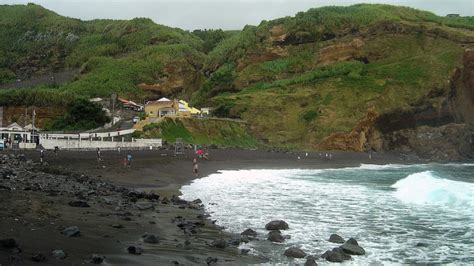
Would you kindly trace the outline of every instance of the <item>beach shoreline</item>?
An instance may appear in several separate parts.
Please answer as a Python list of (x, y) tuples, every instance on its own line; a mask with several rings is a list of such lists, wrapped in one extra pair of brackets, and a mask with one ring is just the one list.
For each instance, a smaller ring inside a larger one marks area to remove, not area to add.
[[(177, 264), (206, 264), (209, 258), (217, 258), (218, 262), (246, 264), (257, 264), (265, 261), (265, 258), (248, 255), (241, 255), (238, 247), (218, 248), (211, 246), (212, 241), (220, 239), (230, 240), (234, 238), (207, 218), (203, 208), (194, 209), (173, 203), (152, 202), (154, 208), (147, 210), (137, 210), (136, 205), (140, 203), (129, 202), (129, 198), (117, 196), (113, 205), (104, 204), (102, 197), (86, 197), (91, 206), (90, 208), (72, 208), (67, 205), (68, 201), (77, 199), (77, 195), (55, 196), (51, 197), (39, 191), (18, 191), (6, 192), (1, 189), (2, 201), (1, 215), (6, 218), (0, 224), (2, 238), (14, 238), (22, 248), (22, 253), (12, 254), (0, 249), (0, 265), (12, 265), (11, 256), (16, 256), (20, 260), (22, 265), (35, 264), (30, 258), (39, 252), (45, 255), (49, 264), (80, 264), (89, 261), (91, 254), (100, 254), (105, 256), (108, 263), (119, 264), (149, 265), (154, 263)], [(195, 178), (192, 172), (192, 161), (195, 156), (193, 150), (186, 150), (184, 155), (173, 156), (173, 150), (131, 151), (133, 158), (131, 168), (124, 167), (123, 161), (128, 151), (102, 151), (102, 162), (97, 162), (95, 151), (59, 151), (57, 156), (48, 150), (45, 160), (49, 167), (38, 168), (48, 174), (74, 174), (78, 176), (85, 175), (97, 182), (105, 182), (134, 191), (160, 194), (160, 201), (164, 198), (171, 199), (175, 196), (179, 196), (181, 187), (191, 183)], [(230, 149), (210, 150), (209, 160), (198, 159), (199, 168), (198, 179), (223, 170), (262, 169), (312, 169), (356, 167), (362, 164), (413, 163), (420, 161), (406, 160), (397, 154), (374, 154), (370, 160), (367, 153), (343, 152), (330, 152), (332, 159), (327, 158), (324, 152), (279, 152)], [(199, 233), (192, 235), (183, 234), (183, 230), (176, 226), (178, 219), (201, 222), (205, 225), (198, 229)], [(74, 225), (80, 226), (82, 236), (75, 239), (69, 239), (60, 234), (60, 229)], [(143, 243), (140, 236), (145, 233), (152, 233), (164, 238), (157, 246)], [(50, 257), (51, 250), (64, 249), (68, 256), (63, 262)], [(145, 249), (141, 256), (127, 254), (127, 248), (131, 244)], [(22, 152), (28, 160), (39, 161), (39, 155), (37, 151)], [(127, 212), (131, 214), (130, 221), (125, 221), (116, 212)], [(121, 224), (122, 229), (111, 228), (111, 224)]]

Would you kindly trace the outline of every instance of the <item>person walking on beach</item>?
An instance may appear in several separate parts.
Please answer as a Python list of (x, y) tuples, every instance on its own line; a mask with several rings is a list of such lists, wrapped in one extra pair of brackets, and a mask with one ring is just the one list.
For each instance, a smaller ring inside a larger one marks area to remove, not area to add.
[(197, 160), (198, 159), (194, 158), (193, 163), (193, 172), (195, 177), (199, 176), (198, 175), (198, 165)]
[(45, 152), (43, 148), (41, 148), (40, 153), (40, 164), (43, 165), (44, 160)]
[(130, 152), (128, 152), (127, 155), (127, 166), (130, 167), (131, 167), (131, 162), (133, 157), (132, 156)]
[(100, 163), (98, 162), (102, 161), (100, 148), (97, 148), (97, 162)]

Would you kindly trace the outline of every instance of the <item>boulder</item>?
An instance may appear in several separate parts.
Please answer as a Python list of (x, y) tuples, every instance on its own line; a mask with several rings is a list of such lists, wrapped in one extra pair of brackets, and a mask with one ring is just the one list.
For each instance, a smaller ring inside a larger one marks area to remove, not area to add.
[(217, 263), (218, 259), (214, 257), (208, 257), (206, 260), (207, 265), (210, 266), (217, 265)]
[(46, 257), (41, 253), (38, 253), (34, 255), (34, 257), (33, 255), (31, 259), (36, 262), (42, 262), (46, 261)]
[(349, 238), (346, 242), (346, 243), (354, 245), (358, 245), (358, 244), (357, 240), (353, 238)]
[(281, 234), (280, 232), (275, 230), (276, 231), (273, 231), (269, 232), (267, 239), (272, 242), (274, 242), (281, 243), (285, 241), (285, 239)]
[(346, 253), (352, 255), (363, 255), (365, 254), (365, 250), (361, 247), (360, 247), (355, 239), (351, 238), (342, 245), (339, 247)]
[(78, 227), (76, 226), (66, 227), (62, 232), (62, 234), (68, 237), (76, 237), (80, 235), (80, 231)]
[(304, 265), (305, 266), (317, 266), (318, 264), (316, 262), (316, 258), (313, 256), (308, 256)]
[(152, 234), (145, 233), (142, 237), (144, 242), (147, 243), (151, 244), (155, 244), (159, 243), (159, 238)]
[(118, 229), (123, 228), (123, 225), (119, 224), (112, 224), (111, 227), (116, 228)]
[(0, 242), (0, 249), (7, 249), (14, 248), (18, 246), (18, 243), (13, 239), (1, 239)]
[(247, 229), (241, 233), (241, 235), (251, 237), (255, 237), (257, 236), (257, 232), (249, 228), (250, 229)]
[(332, 250), (328, 250), (323, 254), (320, 256), (330, 262), (342, 262), (345, 260), (350, 260), (351, 258), (351, 256), (343, 252), (343, 250), (339, 248), (335, 248)]
[(336, 234), (331, 234), (329, 240), (328, 240), (329, 242), (341, 244), (345, 242), (345, 240), (340, 236)]
[(145, 210), (152, 209), (154, 208), (153, 204), (149, 203), (145, 203), (141, 202), (140, 203), (136, 203), (136, 206), (138, 210)]
[(53, 250), (52, 253), (52, 257), (53, 257), (58, 260), (62, 260), (66, 258), (66, 253), (62, 250)]
[(133, 246), (129, 246), (127, 249), (128, 253), (136, 255), (141, 255), (143, 253), (143, 249), (140, 247)]
[(74, 200), (76, 201), (72, 201), (68, 203), (69, 206), (74, 207), (90, 207), (90, 206), (86, 201), (80, 200)]
[(96, 264), (100, 264), (105, 260), (105, 256), (100, 255), (96, 254), (93, 254), (91, 257), (91, 263)]
[(285, 230), (289, 229), (289, 226), (285, 221), (281, 220), (274, 220), (266, 224), (265, 228), (268, 230)]
[(246, 255), (252, 250), (248, 249), (241, 249), (240, 252), (242, 255)]
[(284, 255), (288, 257), (295, 258), (304, 258), (306, 255), (306, 253), (302, 250), (296, 247), (292, 247), (285, 250)]
[(219, 248), (223, 248), (222, 249), (227, 247), (227, 243), (226, 241), (222, 239), (217, 239), (219, 240), (214, 240), (211, 244), (211, 246)]

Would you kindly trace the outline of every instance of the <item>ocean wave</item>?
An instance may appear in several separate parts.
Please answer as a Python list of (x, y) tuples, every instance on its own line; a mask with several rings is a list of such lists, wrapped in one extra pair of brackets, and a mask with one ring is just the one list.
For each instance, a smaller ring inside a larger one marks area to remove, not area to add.
[(440, 177), (433, 171), (424, 171), (412, 174), (411, 174), (395, 183), (391, 187), (396, 189), (395, 193), (395, 197), (405, 203), (422, 204), (427, 204), (453, 206), (460, 206), (470, 208), (474, 208), (474, 184), (465, 182), (451, 180)]
[(393, 169), (406, 168), (414, 166), (423, 166), (419, 164), (412, 165), (394, 164), (386, 164), (382, 165), (372, 164), (362, 164), (356, 169), (367, 170), (378, 170)]

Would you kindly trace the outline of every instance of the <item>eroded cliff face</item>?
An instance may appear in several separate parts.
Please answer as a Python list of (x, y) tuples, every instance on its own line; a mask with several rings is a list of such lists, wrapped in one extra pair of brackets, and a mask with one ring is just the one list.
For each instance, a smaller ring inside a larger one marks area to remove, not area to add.
[(358, 122), (350, 133), (334, 133), (327, 137), (317, 147), (323, 149), (365, 151), (371, 150), (380, 151), (398, 151), (406, 153), (414, 153), (422, 158), (438, 160), (460, 160), (468, 158), (474, 158), (474, 49), (466, 49), (464, 54), (463, 67), (454, 69), (446, 88), (440, 88), (434, 89), (426, 95), (406, 108), (399, 108), (383, 114), (377, 114), (373, 109), (369, 109), (366, 116)]
[(360, 152), (368, 150), (370, 146), (381, 146), (380, 139), (380, 135), (379, 131), (374, 128), (374, 124), (377, 119), (378, 115), (374, 108), (369, 108), (366, 116), (358, 122), (358, 124), (349, 133), (341, 132), (335, 133), (323, 139), (320, 144), (317, 145), (318, 149), (325, 150), (345, 150), (360, 151)]
[(201, 66), (189, 60), (187, 61), (174, 61), (169, 63), (164, 67), (162, 72), (156, 82), (152, 84), (143, 83), (136, 85), (140, 88), (155, 95), (155, 97), (168, 97), (180, 95), (189, 98), (191, 95), (202, 82), (203, 77), (199, 70)]
[(410, 109), (401, 112), (396, 110), (377, 119), (375, 126), (383, 135), (382, 150), (414, 151), (419, 157), (441, 160), (459, 160), (465, 158), (474, 158), (474, 65), (474, 49), (466, 49), (463, 58), (463, 68), (454, 70), (447, 87), (443, 90), (434, 90), (424, 99), (413, 105)]

